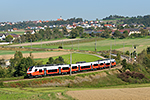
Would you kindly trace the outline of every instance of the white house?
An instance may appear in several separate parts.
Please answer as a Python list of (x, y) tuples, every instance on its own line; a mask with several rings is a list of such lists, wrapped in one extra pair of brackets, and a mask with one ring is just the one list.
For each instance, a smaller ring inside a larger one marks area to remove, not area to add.
[(140, 29), (131, 29), (128, 35), (130, 36), (132, 34), (140, 34), (142, 33), (138, 30)]

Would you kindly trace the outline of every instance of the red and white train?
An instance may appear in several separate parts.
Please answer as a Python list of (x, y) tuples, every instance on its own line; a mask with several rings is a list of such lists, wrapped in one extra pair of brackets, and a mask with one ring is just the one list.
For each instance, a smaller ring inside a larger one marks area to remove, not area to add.
[(32, 66), (27, 69), (27, 73), (28, 77), (31, 77), (29, 78), (34, 77), (43, 76), (50, 75), (61, 74), (65, 74), (70, 73), (71, 70), (72, 73), (79, 72), (87, 70), (94, 70), (98, 69), (109, 68), (111, 62), (111, 67), (112, 67), (116, 66), (116, 62), (115, 59), (102, 59), (104, 60), (100, 60), (93, 62), (78, 62), (75, 64), (68, 64), (62, 65), (64, 64), (57, 64), (59, 65), (55, 64), (47, 65), (36, 66)]

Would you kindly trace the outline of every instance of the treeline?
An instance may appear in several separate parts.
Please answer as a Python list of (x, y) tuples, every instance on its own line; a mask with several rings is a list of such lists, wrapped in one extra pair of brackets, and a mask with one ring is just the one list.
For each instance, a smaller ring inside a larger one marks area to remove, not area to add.
[(129, 18), (127, 17), (116, 15), (111, 15), (108, 17), (102, 19), (105, 20), (114, 20), (120, 18)]
[(33, 34), (32, 35), (30, 31), (27, 31), (27, 33), (14, 40), (14, 43), (20, 43), (20, 42), (22, 43), (27, 42), (31, 42), (32, 40), (32, 42), (40, 40), (47, 40), (54, 39), (58, 39), (62, 38), (66, 35), (67, 38), (74, 38), (79, 37), (84, 38), (88, 35), (87, 34), (83, 32), (83, 28), (81, 27), (76, 27), (76, 28), (71, 30), (71, 32), (68, 32), (65, 26), (61, 29), (63, 30), (61, 31), (57, 28), (52, 28), (54, 29), (47, 28), (44, 30), (45, 29), (40, 29), (39, 32), (37, 32)]
[(54, 25), (63, 25), (68, 24), (72, 25), (74, 21), (75, 22), (78, 23), (76, 22), (81, 22), (84, 20), (81, 18), (69, 18), (71, 19), (56, 21), (52, 21), (40, 23), (36, 23), (32, 21), (28, 21), (18, 22), (17, 24), (11, 25), (0, 26), (0, 31), (4, 31), (2, 30), (7, 31), (9, 29), (17, 28), (18, 29), (24, 29), (28, 27), (38, 27), (39, 26), (44, 27), (45, 25), (49, 26)]
[(131, 24), (133, 23), (138, 24), (142, 24), (146, 26), (144, 27), (150, 27), (150, 15), (145, 15), (147, 16), (142, 16), (132, 17), (128, 19), (124, 20), (124, 24)]
[[(13, 77), (23, 76), (26, 77), (27, 73), (26, 73), (28, 68), (31, 66), (38, 65), (42, 65), (42, 62), (36, 62), (34, 61), (32, 53), (30, 51), (30, 56), (28, 57), (23, 57), (22, 53), (20, 51), (16, 51), (15, 55), (14, 53), (14, 58), (11, 58), (10, 61), (11, 65), (8, 67), (7, 68), (3, 67), (0, 66), (0, 78)], [(54, 59), (51, 57), (49, 58), (47, 64), (65, 64), (65, 63), (64, 59), (60, 56), (58, 58)], [(3, 60), (1, 60), (1, 64), (3, 64)]]

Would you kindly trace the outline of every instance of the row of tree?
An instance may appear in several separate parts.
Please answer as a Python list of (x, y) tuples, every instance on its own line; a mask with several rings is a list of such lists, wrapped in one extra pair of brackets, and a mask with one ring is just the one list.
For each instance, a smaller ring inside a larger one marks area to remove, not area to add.
[[(31, 52), (30, 55), (30, 56), (25, 58), (20, 51), (16, 51), (15, 55), (14, 53), (14, 58), (11, 58), (10, 61), (11, 65), (7, 68), (3, 67), (0, 66), (0, 78), (9, 77), (15, 77), (22, 76), (26, 76), (27, 69), (31, 66), (38, 65), (42, 65), (42, 62), (36, 62), (33, 60), (33, 56)], [(60, 56), (54, 60), (52, 57), (49, 58), (47, 64), (65, 64), (65, 63), (64, 59)], [(4, 64), (4, 59), (2, 59), (1, 61), (0, 59), (0, 64)]]
[(65, 26), (64, 28), (63, 26), (62, 31), (61, 31), (57, 28), (52, 28), (54, 29), (47, 28), (44, 30), (45, 29), (40, 29), (38, 33), (36, 32), (35, 34), (31, 34), (30, 30), (29, 32), (28, 30), (27, 33), (23, 35), (19, 38), (13, 41), (16, 43), (18, 43), (23, 42), (21, 43), (27, 42), (31, 42), (32, 40), (32, 42), (40, 40), (45, 40), (56, 39), (60, 38), (58, 39), (65, 37), (63, 36), (68, 36), (68, 38), (70, 38), (83, 37), (81, 38), (86, 37), (86, 33), (83, 33), (83, 28), (81, 27), (76, 27), (76, 28), (71, 30), (71, 32), (68, 32)]
[(150, 15), (144, 15), (146, 16), (142, 16), (132, 17), (123, 21), (125, 24), (132, 24), (133, 23), (138, 24), (142, 24), (146, 26), (146, 27), (150, 27)]

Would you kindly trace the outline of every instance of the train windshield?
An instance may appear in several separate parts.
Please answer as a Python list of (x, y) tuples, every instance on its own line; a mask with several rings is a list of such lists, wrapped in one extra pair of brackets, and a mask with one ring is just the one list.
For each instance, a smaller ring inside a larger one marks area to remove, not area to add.
[(32, 71), (33, 66), (31, 66), (30, 68), (29, 66), (29, 71)]

